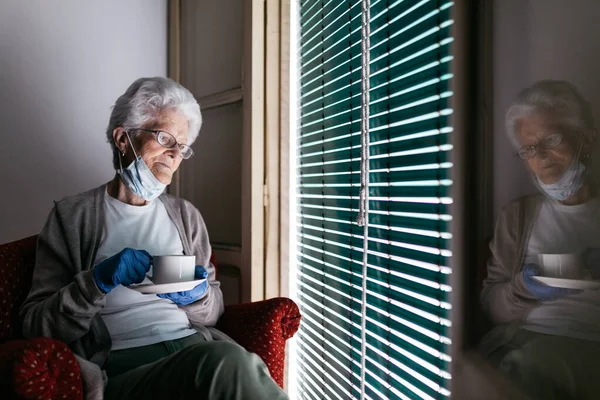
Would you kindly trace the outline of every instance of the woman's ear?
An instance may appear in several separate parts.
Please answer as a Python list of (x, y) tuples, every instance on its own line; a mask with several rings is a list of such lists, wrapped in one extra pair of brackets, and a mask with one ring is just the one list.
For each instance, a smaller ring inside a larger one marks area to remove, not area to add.
[(120, 127), (118, 127), (113, 130), (113, 140), (115, 145), (119, 151), (120, 152), (124, 155), (127, 151), (128, 145), (128, 137), (124, 128)]

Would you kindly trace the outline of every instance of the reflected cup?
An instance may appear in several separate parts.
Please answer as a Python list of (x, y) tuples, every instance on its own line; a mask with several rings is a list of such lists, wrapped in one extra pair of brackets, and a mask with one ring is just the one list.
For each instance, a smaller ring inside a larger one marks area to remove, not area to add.
[(541, 269), (541, 276), (568, 279), (583, 279), (587, 276), (587, 272), (585, 268), (584, 258), (582, 254), (571, 253), (569, 254), (542, 254), (538, 255), (538, 263)]

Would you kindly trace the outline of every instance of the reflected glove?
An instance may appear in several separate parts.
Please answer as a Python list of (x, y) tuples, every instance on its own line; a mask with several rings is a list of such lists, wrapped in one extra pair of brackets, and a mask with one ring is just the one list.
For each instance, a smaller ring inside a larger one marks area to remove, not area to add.
[(156, 296), (173, 301), (176, 304), (183, 306), (190, 304), (198, 300), (203, 297), (206, 293), (208, 289), (208, 278), (207, 280), (208, 273), (203, 266), (195, 266), (195, 279), (205, 279), (204, 281), (194, 287), (193, 289), (185, 291), (160, 294)]
[(95, 266), (93, 272), (93, 278), (96, 284), (103, 292), (108, 293), (120, 284), (126, 286), (143, 281), (150, 266), (152, 257), (146, 250), (137, 250), (129, 248), (125, 248), (120, 252), (113, 256), (104, 260)]
[(528, 264), (523, 267), (523, 277), (526, 287), (529, 291), (532, 294), (540, 300), (545, 301), (552, 301), (564, 296), (581, 293), (581, 290), (576, 289), (560, 288), (549, 286), (535, 280), (532, 277), (539, 274), (539, 269), (537, 265), (533, 264)]

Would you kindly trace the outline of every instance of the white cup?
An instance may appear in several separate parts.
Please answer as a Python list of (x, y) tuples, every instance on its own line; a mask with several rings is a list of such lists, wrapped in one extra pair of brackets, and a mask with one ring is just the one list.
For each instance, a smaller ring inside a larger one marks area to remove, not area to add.
[(570, 279), (582, 279), (586, 277), (587, 273), (585, 268), (584, 257), (580, 254), (573, 253), (569, 254), (542, 254), (538, 255), (538, 261), (541, 268), (541, 275), (547, 277)]
[(155, 284), (161, 284), (183, 282), (195, 280), (195, 255), (164, 255), (162, 256), (153, 256), (152, 261), (152, 266), (148, 278)]

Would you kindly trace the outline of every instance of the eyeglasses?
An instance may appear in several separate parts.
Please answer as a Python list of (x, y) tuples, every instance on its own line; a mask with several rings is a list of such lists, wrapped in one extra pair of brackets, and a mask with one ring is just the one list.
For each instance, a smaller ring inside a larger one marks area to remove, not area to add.
[(153, 133), (156, 137), (157, 142), (162, 146), (170, 149), (176, 146), (180, 149), (180, 152), (183, 159), (188, 159), (193, 156), (194, 152), (190, 146), (183, 144), (179, 144), (173, 135), (167, 132), (159, 130), (155, 130), (139, 128), (134, 128), (130, 131), (138, 130), (136, 131), (143, 131)]
[(562, 133), (554, 133), (540, 140), (536, 145), (532, 145), (524, 146), (517, 150), (516, 154), (519, 158), (523, 160), (527, 160), (533, 158), (537, 153), (538, 149), (545, 150), (555, 148), (561, 144), (564, 137)]

